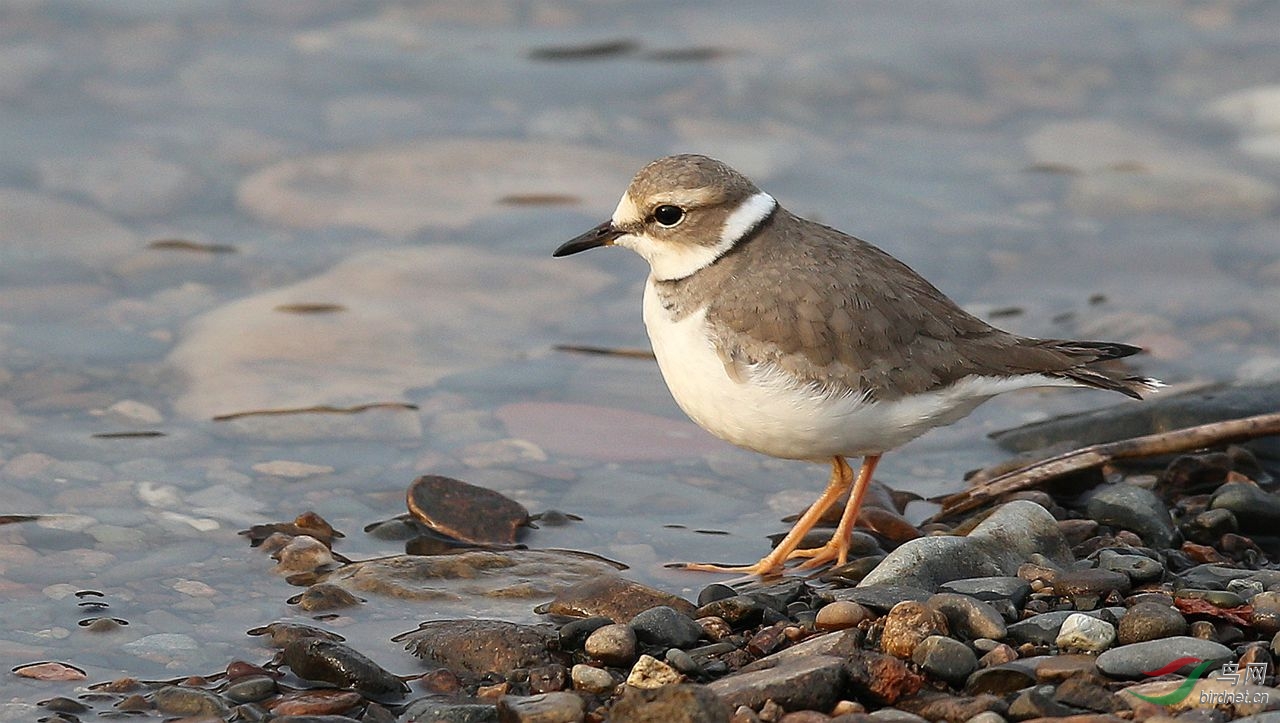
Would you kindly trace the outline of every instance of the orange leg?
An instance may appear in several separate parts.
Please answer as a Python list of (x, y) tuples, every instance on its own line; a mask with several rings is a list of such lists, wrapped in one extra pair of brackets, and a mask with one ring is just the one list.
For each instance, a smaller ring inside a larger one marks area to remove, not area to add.
[(842, 565), (847, 562), (851, 541), (851, 534), (856, 523), (864, 495), (869, 486), (873, 472), (879, 461), (881, 455), (870, 455), (864, 458), (845, 509), (837, 528), (830, 540), (820, 548), (796, 550), (789, 556), (810, 558), (800, 565), (800, 569), (808, 569), (820, 566), (828, 562), (833, 562), (837, 565)]
[(825, 513), (854, 482), (852, 470), (842, 457), (835, 455), (832, 459), (832, 475), (823, 493), (797, 521), (790, 531), (772, 552), (753, 565), (737, 567), (731, 567), (702, 563), (690, 563), (683, 565), (683, 569), (717, 572), (730, 572), (764, 576), (780, 572), (786, 560), (791, 559), (805, 536)]

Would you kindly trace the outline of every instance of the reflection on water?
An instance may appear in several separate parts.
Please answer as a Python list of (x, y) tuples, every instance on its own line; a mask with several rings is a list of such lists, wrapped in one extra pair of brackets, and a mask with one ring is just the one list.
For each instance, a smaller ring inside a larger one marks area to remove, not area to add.
[[(623, 252), (568, 262), (547, 258), (559, 243), (606, 216), (640, 163), (677, 150), (716, 154), (749, 174), (792, 209), (872, 240), (910, 263), (963, 303), (1024, 334), (1122, 339), (1148, 347), (1141, 370), (1175, 382), (1280, 375), (1280, 224), (1280, 100), (1265, 85), (1280, 73), (1280, 8), (1221, 3), (1172, 6), (820, 3), (799, 14), (778, 3), (630, 4), (480, 2), (225, 5), (136, 1), (101, 4), (6, 4), (0, 24), (0, 513), (45, 515), (0, 526), (0, 649), (14, 664), (63, 659), (99, 680), (121, 675), (168, 677), (269, 657), (247, 628), (304, 614), (284, 601), (296, 593), (236, 531), (314, 509), (348, 535), (335, 549), (355, 560), (395, 554), (403, 543), (362, 534), (363, 526), (404, 512), (404, 489), (420, 474), (444, 474), (504, 492), (534, 512), (563, 509), (584, 521), (527, 532), (530, 547), (586, 550), (631, 565), (630, 576), (688, 596), (710, 579), (662, 567), (674, 559), (749, 561), (822, 484), (823, 467), (765, 459), (713, 440), (678, 414), (650, 360), (553, 352), (553, 344), (646, 347), (639, 312), (643, 262)], [(1113, 400), (1099, 393), (1027, 393), (1002, 400), (885, 458), (880, 479), (926, 495), (956, 489), (963, 471), (999, 458), (985, 432)], [(423, 619), (472, 614), (533, 619), (528, 600), (413, 604), (375, 596), (326, 622), (392, 671), (416, 669), (387, 639)], [(47, 698), (52, 685), (10, 676), (2, 687), (8, 700)], [(359, 413), (241, 414), (329, 406)], [(15, 702), (0, 719), (27, 720), (30, 710)]]

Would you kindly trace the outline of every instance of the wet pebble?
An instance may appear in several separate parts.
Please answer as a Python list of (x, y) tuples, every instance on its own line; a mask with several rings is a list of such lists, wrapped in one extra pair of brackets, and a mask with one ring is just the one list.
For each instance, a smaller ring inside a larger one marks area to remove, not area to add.
[(687, 615), (679, 612), (668, 606), (657, 606), (638, 613), (628, 624), (640, 641), (647, 644), (668, 647), (684, 648), (694, 645), (702, 635), (702, 628)]
[(607, 665), (623, 667), (627, 666), (636, 660), (637, 650), (637, 634), (629, 625), (607, 624), (597, 629), (586, 638), (583, 648), (589, 656)]
[(228, 707), (219, 697), (208, 691), (197, 689), (170, 685), (159, 688), (152, 695), (152, 701), (157, 710), (169, 715), (192, 716), (225, 717), (229, 711)]
[(570, 651), (581, 649), (590, 635), (600, 628), (613, 623), (610, 618), (599, 616), (569, 621), (558, 630), (559, 645), (562, 650)]
[(758, 599), (745, 595), (735, 595), (730, 597), (720, 598), (698, 607), (694, 613), (694, 617), (698, 618), (715, 617), (723, 620), (732, 626), (741, 627), (758, 623), (764, 616), (765, 607)]
[[(1034, 615), (1023, 620), (1008, 626), (1007, 636), (1009, 641), (1015, 643), (1028, 643), (1040, 645), (1053, 644), (1063, 623), (1070, 616), (1077, 613), (1073, 610), (1048, 612)], [(1104, 615), (1123, 614), (1123, 609), (1112, 611), (1108, 609), (1103, 611), (1089, 611), (1084, 613), (1096, 617)]]
[(548, 642), (553, 639), (549, 632), (541, 628), (502, 621), (501, 620), (441, 620), (421, 623), (417, 630), (398, 635), (392, 640), (405, 643), (405, 648), (418, 657), (437, 665), (459, 672), (482, 674), (490, 672), (506, 673), (517, 668), (529, 668), (558, 662), (555, 655), (548, 648)]
[(960, 685), (978, 666), (977, 657), (969, 647), (958, 641), (945, 636), (933, 635), (922, 641), (913, 651), (912, 660), (926, 672), (953, 685)]
[(284, 648), (283, 660), (297, 676), (308, 680), (326, 682), (340, 687), (353, 689), (373, 697), (401, 697), (409, 690), (404, 682), (359, 652), (342, 643), (317, 639), (305, 639), (292, 642)]
[(261, 676), (249, 676), (238, 680), (231, 684), (222, 692), (223, 696), (235, 703), (257, 702), (264, 699), (276, 692), (276, 681), (269, 676)]
[[(560, 590), (547, 608), (548, 613), (573, 617), (603, 616), (620, 623), (627, 623), (637, 614), (655, 606), (665, 605), (687, 615), (693, 615), (696, 608), (693, 604), (677, 596), (613, 575), (600, 575)], [(698, 618), (703, 615), (717, 613), (699, 613)]]

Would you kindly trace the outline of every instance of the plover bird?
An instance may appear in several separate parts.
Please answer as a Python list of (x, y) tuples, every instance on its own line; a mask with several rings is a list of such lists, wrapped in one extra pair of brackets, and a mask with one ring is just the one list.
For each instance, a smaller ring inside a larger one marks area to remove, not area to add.
[[(996, 394), (1031, 387), (1084, 387), (1112, 390), (1137, 399), (1161, 383), (1098, 366), (1099, 362), (1129, 356), (1141, 349), (1121, 343), (1026, 338), (1003, 331), (969, 314), (905, 264), (865, 241), (790, 213), (745, 176), (721, 162), (701, 155), (675, 155), (654, 161), (637, 172), (610, 219), (555, 250), (557, 258), (600, 246), (618, 245), (636, 251), (651, 266), (643, 298), (643, 318), (660, 370), (677, 404), (697, 425), (733, 444), (774, 457), (831, 463), (829, 485), (775, 548), (755, 564), (738, 568), (690, 563), (687, 568), (764, 575), (779, 572), (789, 560), (803, 558), (802, 568), (845, 563), (862, 499), (881, 455), (936, 427), (953, 423)], [(849, 497), (835, 533), (825, 545), (807, 550), (799, 546), (814, 524), (848, 491)], [(863, 458), (856, 478), (845, 457)]]

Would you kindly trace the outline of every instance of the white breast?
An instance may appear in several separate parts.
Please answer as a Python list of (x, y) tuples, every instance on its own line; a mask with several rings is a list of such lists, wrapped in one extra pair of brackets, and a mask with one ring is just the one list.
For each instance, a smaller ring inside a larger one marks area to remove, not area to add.
[(890, 402), (871, 402), (858, 393), (827, 394), (798, 382), (773, 365), (749, 365), (741, 382), (730, 376), (705, 330), (705, 308), (676, 322), (663, 307), (650, 277), (644, 293), (644, 320), (661, 372), (677, 404), (695, 422), (713, 434), (737, 445), (779, 458), (825, 460), (834, 455), (859, 456), (882, 453), (906, 443), (934, 427), (954, 422), (994, 395), (1015, 389), (1038, 386), (1075, 386), (1069, 382), (1039, 375), (1010, 378), (970, 377), (945, 390), (913, 396)]

